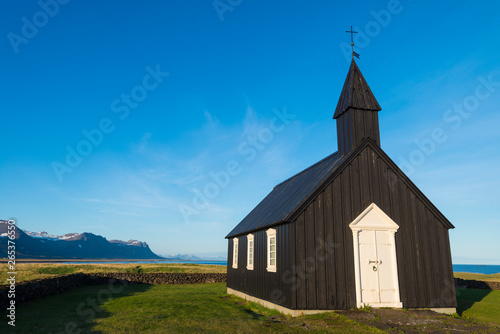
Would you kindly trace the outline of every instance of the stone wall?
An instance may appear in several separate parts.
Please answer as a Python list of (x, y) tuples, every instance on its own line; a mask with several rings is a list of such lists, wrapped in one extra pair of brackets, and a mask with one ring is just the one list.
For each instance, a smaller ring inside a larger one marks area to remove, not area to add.
[[(16, 307), (21, 304), (33, 300), (62, 293), (78, 287), (93, 285), (124, 284), (185, 284), (226, 282), (226, 274), (214, 273), (200, 273), (196, 274), (176, 273), (99, 273), (89, 274), (77, 273), (73, 274), (48, 278), (17, 283), (15, 286), (15, 297)], [(0, 285), (0, 308), (5, 310), (10, 302), (8, 295), (10, 288), (8, 285)]]
[(458, 278), (455, 278), (455, 283), (456, 287), (460, 288), (479, 289), (500, 290), (500, 282), (489, 282), (485, 281), (467, 280), (462, 279)]

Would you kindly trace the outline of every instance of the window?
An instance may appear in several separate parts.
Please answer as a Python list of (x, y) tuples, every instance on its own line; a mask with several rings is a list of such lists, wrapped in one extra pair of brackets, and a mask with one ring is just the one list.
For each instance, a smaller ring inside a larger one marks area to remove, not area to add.
[(247, 234), (247, 269), (249, 270), (253, 270), (254, 262), (254, 236), (253, 234), (249, 234), (248, 236)]
[(238, 239), (237, 237), (233, 239), (233, 261), (232, 268), (235, 268), (236, 270), (238, 263)]
[(269, 229), (266, 231), (267, 237), (267, 271), (272, 272), (276, 272), (276, 264), (277, 258), (276, 245), (276, 230), (274, 229)]

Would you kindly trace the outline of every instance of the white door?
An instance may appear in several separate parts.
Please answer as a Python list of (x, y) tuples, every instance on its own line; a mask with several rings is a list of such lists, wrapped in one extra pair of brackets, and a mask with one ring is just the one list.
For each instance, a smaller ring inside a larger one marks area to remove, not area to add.
[(374, 231), (367, 230), (359, 232), (359, 265), (361, 280), (361, 287), (362, 301), (371, 305), (380, 302), (379, 283), (378, 269), (375, 242), (375, 235)]
[(387, 304), (395, 301), (399, 301), (399, 292), (397, 297), (396, 294), (396, 286), (397, 282), (393, 279), (397, 276), (397, 272), (393, 272), (397, 269), (397, 264), (392, 262), (397, 260), (393, 258), (392, 253), (394, 245), (393, 245), (392, 241), (394, 234), (388, 231), (375, 231), (378, 268), (377, 272), (379, 276), (380, 303)]
[(400, 301), (397, 268), (395, 244), (395, 233), (399, 227), (373, 203), (357, 218), (350, 225), (353, 233), (355, 265), (357, 302), (358, 307), (369, 305), (375, 307), (403, 307)]
[(359, 233), (359, 262), (361, 290), (361, 299), (364, 304), (368, 304), (374, 306), (381, 303), (391, 303), (397, 299), (395, 295), (396, 291), (394, 279), (393, 267), (391, 252), (391, 241), (390, 243), (391, 232), (386, 231), (366, 230), (361, 230)]

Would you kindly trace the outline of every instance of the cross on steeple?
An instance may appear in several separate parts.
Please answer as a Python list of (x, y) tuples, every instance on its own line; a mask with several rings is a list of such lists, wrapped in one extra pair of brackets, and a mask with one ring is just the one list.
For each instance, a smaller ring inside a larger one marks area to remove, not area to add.
[(351, 25), (351, 29), (350, 31), (346, 31), (346, 33), (350, 33), (351, 35), (351, 40), (352, 56), (353, 60), (355, 56), (358, 58), (359, 58), (359, 54), (355, 52), (354, 53), (353, 46), (354, 46), (353, 39), (353, 34), (355, 33), (359, 33), (355, 31), (354, 32)]

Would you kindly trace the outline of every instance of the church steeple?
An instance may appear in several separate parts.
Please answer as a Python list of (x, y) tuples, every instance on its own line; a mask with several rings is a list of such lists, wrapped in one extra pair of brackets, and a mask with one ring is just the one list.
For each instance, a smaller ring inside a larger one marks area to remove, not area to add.
[(378, 112), (381, 108), (353, 58), (340, 97), (333, 117), (337, 123), (338, 150), (341, 155), (345, 155), (358, 146), (365, 138), (370, 137), (380, 146), (380, 141), (378, 117)]

